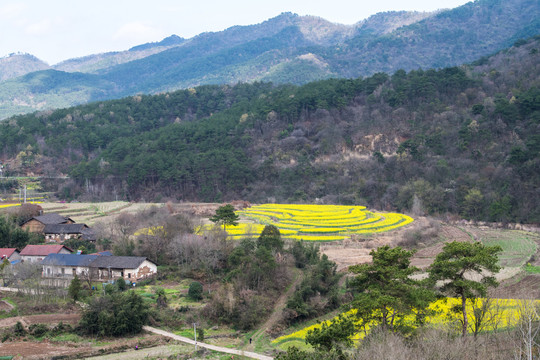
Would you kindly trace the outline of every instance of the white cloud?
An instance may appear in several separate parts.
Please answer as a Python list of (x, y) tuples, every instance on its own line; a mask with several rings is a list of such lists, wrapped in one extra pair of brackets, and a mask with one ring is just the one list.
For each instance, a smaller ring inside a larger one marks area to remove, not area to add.
[(0, 7), (0, 18), (2, 18), (6, 19), (15, 17), (22, 13), (22, 12), (26, 10), (27, 6), (26, 4), (22, 3), (10, 3)]
[(163, 32), (159, 29), (141, 22), (130, 22), (132, 23), (127, 23), (117, 30), (113, 37), (114, 40), (128, 41), (139, 42), (156, 41), (160, 36), (163, 36)]
[(52, 23), (50, 19), (45, 19), (38, 22), (28, 25), (25, 29), (26, 33), (30, 35), (37, 35), (42, 34), (50, 30), (51, 28)]

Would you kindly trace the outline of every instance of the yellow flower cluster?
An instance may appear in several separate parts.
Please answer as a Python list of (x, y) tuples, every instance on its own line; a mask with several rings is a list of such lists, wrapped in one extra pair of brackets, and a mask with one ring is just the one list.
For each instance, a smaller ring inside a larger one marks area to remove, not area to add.
[(0, 209), (5, 208), (17, 206), (18, 206), (22, 205), (20, 204), (16, 203), (18, 204), (0, 204)]
[(163, 226), (156, 226), (154, 227), (138, 229), (134, 234), (136, 236), (145, 235), (149, 235), (153, 236), (158, 234), (163, 230)]
[[(523, 311), (522, 300), (516, 299), (480, 299), (472, 300), (468, 299), (466, 305), (469, 322), (469, 327), (468, 331), (471, 333), (475, 332), (474, 326), (476, 317), (482, 313), (483, 324), (481, 328), (477, 329), (481, 332), (490, 331), (496, 331), (516, 326), (517, 322), (519, 321), (521, 312)], [(461, 326), (461, 299), (457, 298), (445, 298), (433, 302), (429, 307), (432, 313), (432, 315), (426, 317), (426, 323), (432, 326), (438, 327), (443, 326), (454, 326), (459, 330)], [(321, 327), (323, 323), (319, 323), (307, 327), (293, 333), (277, 338), (271, 342), (279, 345), (291, 341), (304, 340), (309, 330)], [(362, 324), (362, 320), (358, 320), (357, 325), (362, 325), (362, 331), (353, 336), (353, 340), (359, 340), (366, 336), (370, 328), (375, 323)], [(410, 315), (403, 320), (407, 325), (414, 326), (414, 316)], [(352, 310), (343, 314), (346, 315), (353, 315), (356, 310)], [(532, 312), (535, 317), (533, 321), (540, 320), (536, 312)], [(540, 300), (536, 300), (532, 303), (536, 306), (540, 306)], [(331, 320), (335, 321), (338, 317)], [(329, 324), (330, 320), (325, 322)]]
[(389, 231), (406, 225), (412, 222), (412, 218), (402, 214), (390, 213), (376, 213), (368, 211), (362, 206), (315, 205), (273, 204), (266, 204), (251, 207), (237, 213), (258, 223), (275, 225), (280, 231), (282, 236), (293, 239), (301, 239), (309, 241), (326, 241), (343, 240), (354, 234), (366, 234)]

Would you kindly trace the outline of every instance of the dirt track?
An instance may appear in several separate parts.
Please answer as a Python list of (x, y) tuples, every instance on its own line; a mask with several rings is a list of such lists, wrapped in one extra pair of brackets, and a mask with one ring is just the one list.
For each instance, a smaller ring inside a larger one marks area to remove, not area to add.
[[(329, 259), (335, 262), (338, 266), (338, 271), (345, 271), (349, 266), (357, 264), (367, 263), (371, 261), (370, 251), (378, 247), (386, 245), (395, 246), (403, 239), (404, 235), (408, 228), (388, 233), (381, 233), (367, 239), (354, 241), (348, 240), (334, 244), (326, 244), (321, 247), (321, 252), (327, 255)], [(422, 269), (427, 268), (432, 262), (437, 254), (443, 250), (444, 242), (440, 241), (421, 248), (415, 253), (412, 259), (411, 264)], [(442, 225), (439, 231), (439, 237), (447, 241), (456, 241), (465, 242), (473, 240), (471, 236), (466, 230), (450, 225)], [(418, 219), (418, 226), (425, 226), (426, 219)]]
[(80, 314), (65, 314), (61, 313), (59, 314), (51, 314), (35, 315), (23, 316), (6, 318), (0, 320), (0, 328), (9, 327), (15, 325), (19, 320), (23, 325), (27, 326), (40, 323), (43, 324), (57, 324), (61, 322), (72, 325), (76, 325), (80, 318)]
[[(149, 334), (143, 334), (130, 338), (112, 339), (102, 345), (98, 345), (90, 341), (61, 343), (61, 344), (45, 340), (40, 342), (36, 341), (17, 341), (0, 343), (0, 356), (5, 356), (10, 355), (15, 356), (14, 360), (24, 359), (43, 360), (49, 360), (58, 356), (74, 356), (77, 358), (87, 358), (93, 356), (110, 353), (117, 354), (134, 349), (135, 345), (141, 346), (141, 349), (152, 348), (158, 348), (168, 343), (168, 341), (160, 336)], [(117, 358), (114, 354), (110, 358)], [(123, 357), (127, 359), (131, 357)]]

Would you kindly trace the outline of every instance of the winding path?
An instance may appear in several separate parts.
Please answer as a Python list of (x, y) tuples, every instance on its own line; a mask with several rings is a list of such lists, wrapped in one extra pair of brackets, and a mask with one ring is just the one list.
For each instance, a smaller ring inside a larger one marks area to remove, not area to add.
[(228, 348), (207, 344), (200, 342), (181, 336), (172, 333), (148, 326), (144, 326), (143, 330), (156, 334), (164, 336), (186, 343), (199, 346), (207, 349), (225, 353), (247, 357), (254, 359), (265, 360), (273, 360), (272, 357), (252, 352), (250, 352)]
[(270, 329), (281, 320), (282, 316), (283, 310), (286, 306), (287, 300), (292, 296), (296, 289), (303, 279), (303, 274), (301, 270), (295, 268), (295, 278), (288, 288), (286, 292), (281, 295), (275, 302), (274, 309), (272, 313), (265, 323), (261, 325), (257, 331), (251, 337), (253, 341), (245, 346), (246, 350), (251, 351), (255, 350), (255, 345), (258, 339), (259, 339)]

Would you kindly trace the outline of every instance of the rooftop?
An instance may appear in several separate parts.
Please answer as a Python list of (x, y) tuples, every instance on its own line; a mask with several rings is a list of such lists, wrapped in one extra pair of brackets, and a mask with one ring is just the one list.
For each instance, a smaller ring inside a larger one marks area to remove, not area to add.
[(85, 224), (81, 223), (77, 223), (73, 224), (47, 224), (44, 228), (43, 233), (48, 234), (82, 234), (85, 228), (89, 228)]
[(20, 253), (21, 256), (46, 256), (50, 254), (56, 254), (60, 252), (64, 248), (72, 252), (72, 250), (65, 246), (57, 244), (51, 245), (27, 245)]
[(92, 261), (98, 257), (97, 255), (88, 255), (66, 254), (50, 254), (42, 260), (41, 264), (44, 265), (72, 266), (88, 267)]
[(19, 251), (15, 248), (0, 248), (0, 259), (6, 257), (4, 258), (9, 258), (15, 251)]
[(30, 220), (34, 219), (44, 224), (59, 224), (66, 223), (69, 219), (57, 213), (48, 213), (50, 214), (46, 214), (34, 217)]

